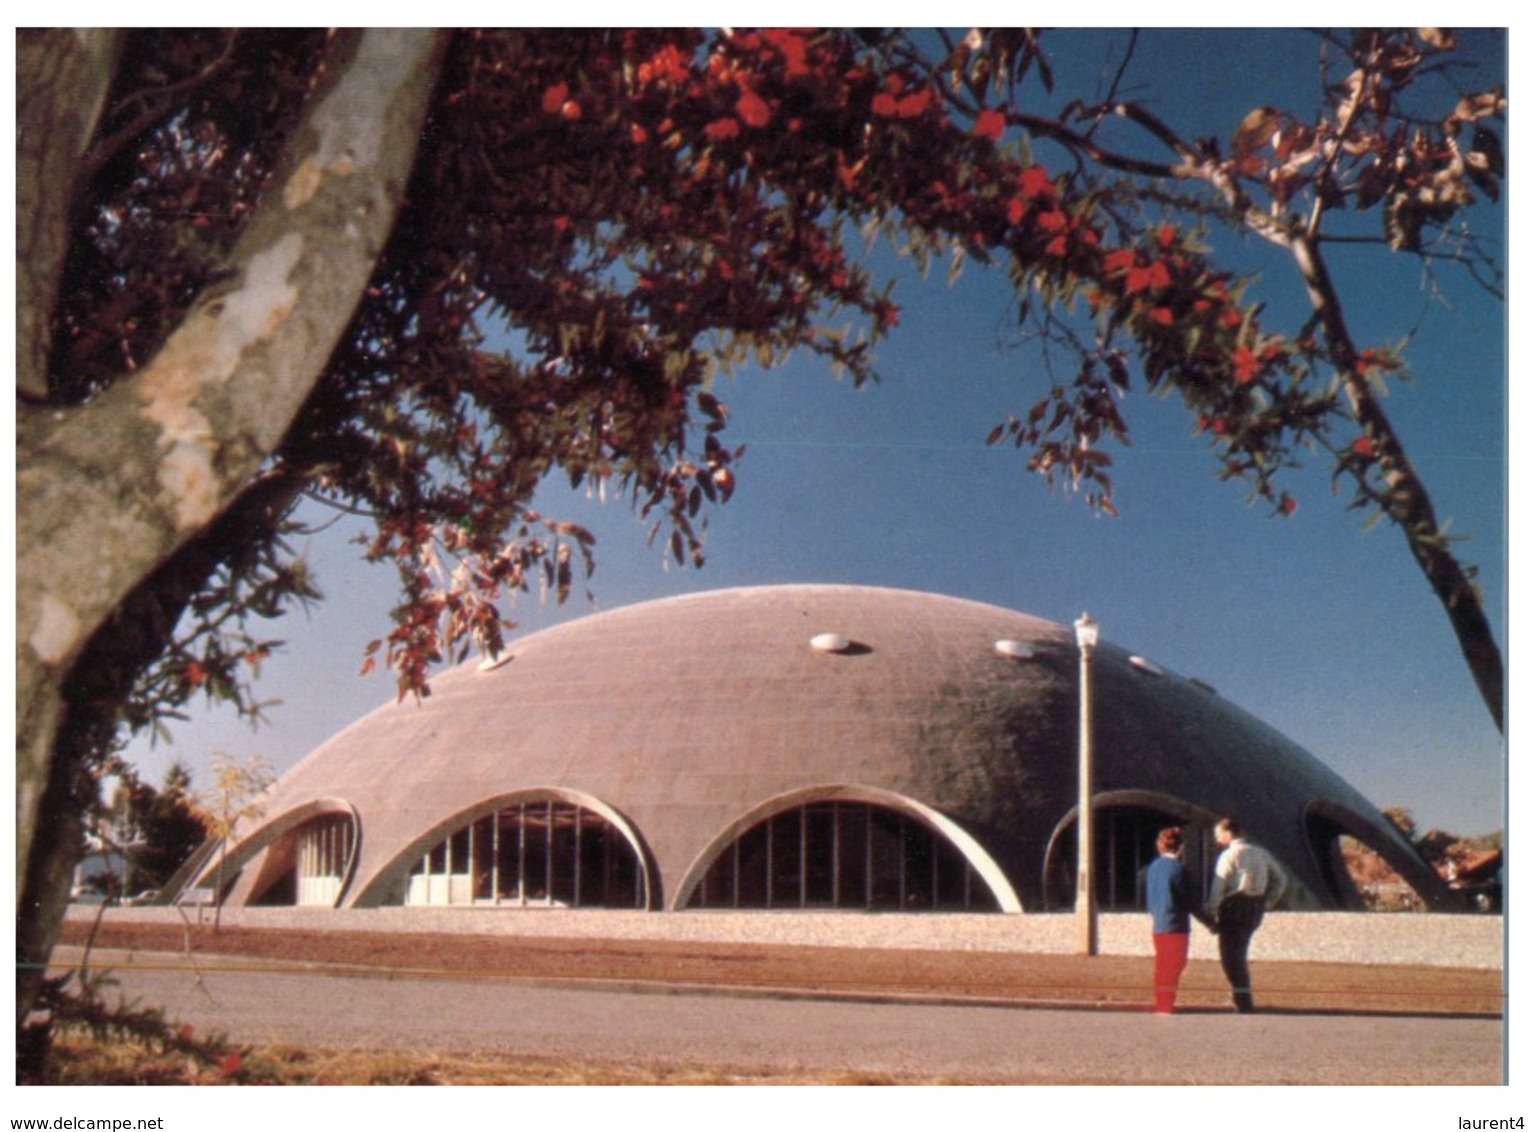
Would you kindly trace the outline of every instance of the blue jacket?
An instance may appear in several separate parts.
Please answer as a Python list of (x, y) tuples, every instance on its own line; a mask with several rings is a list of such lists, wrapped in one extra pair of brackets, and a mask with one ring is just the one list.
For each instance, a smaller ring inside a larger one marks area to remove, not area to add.
[(1191, 914), (1198, 906), (1199, 899), (1193, 879), (1179, 859), (1160, 855), (1149, 867), (1146, 876), (1146, 903), (1152, 916), (1154, 933), (1190, 933)]

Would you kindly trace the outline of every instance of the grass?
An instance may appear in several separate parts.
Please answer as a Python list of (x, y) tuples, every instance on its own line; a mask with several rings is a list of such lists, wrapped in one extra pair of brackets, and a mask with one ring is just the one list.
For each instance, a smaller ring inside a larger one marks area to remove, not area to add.
[(570, 1058), (512, 1057), (482, 1053), (428, 1053), (402, 1051), (319, 1049), (285, 1045), (257, 1046), (246, 1051), (236, 1072), (202, 1065), (187, 1056), (160, 1054), (136, 1045), (71, 1035), (56, 1041), (45, 1085), (219, 1085), (242, 1084), (341, 1086), (484, 1085), (574, 1086), (890, 1085), (951, 1084), (951, 1079), (852, 1072), (783, 1074), (735, 1072), (719, 1068), (606, 1064)]

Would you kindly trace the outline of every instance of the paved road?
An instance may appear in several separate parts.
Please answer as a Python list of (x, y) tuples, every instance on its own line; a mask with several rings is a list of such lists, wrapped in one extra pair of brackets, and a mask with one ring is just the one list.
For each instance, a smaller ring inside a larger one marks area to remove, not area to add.
[[(1495, 1020), (1457, 1018), (1193, 1014), (1169, 1019), (1130, 1013), (734, 997), (714, 994), (640, 993), (534, 985), (514, 981), (354, 977), (284, 971), (210, 971), (197, 978), (184, 971), (117, 967), (124, 994), (164, 1005), (170, 1018), (224, 1031), (236, 1040), (584, 1057), (605, 1062), (710, 1066), (739, 1071), (860, 1071), (993, 1083), (1498, 1084), (1503, 1080), (1503, 1024)], [(1245, 1079), (1212, 1080), (1213, 1066), (1248, 1068)]]

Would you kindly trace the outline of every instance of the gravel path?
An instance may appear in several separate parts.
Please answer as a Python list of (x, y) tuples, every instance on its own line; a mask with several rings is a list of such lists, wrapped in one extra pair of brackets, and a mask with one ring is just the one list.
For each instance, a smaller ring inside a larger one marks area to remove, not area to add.
[[(1075, 922), (1071, 914), (985, 915), (909, 915), (797, 912), (694, 912), (670, 914), (600, 910), (549, 910), (388, 908), (355, 910), (285, 909), (226, 909), (221, 922), (231, 927), (314, 930), (448, 932), (536, 937), (787, 944), (904, 949), (1071, 954), (1076, 951)], [(1257, 960), (1309, 960), (1347, 963), (1402, 964), (1497, 970), (1505, 966), (1506, 945), (1503, 916), (1336, 913), (1271, 913), (1255, 938), (1251, 955)], [(1149, 928), (1144, 914), (1105, 914), (1100, 917), (1100, 953), (1107, 955), (1150, 955)], [(172, 908), (109, 909), (109, 921), (181, 923), (181, 910)], [(1217, 959), (1215, 938), (1197, 927), (1192, 940), (1192, 959)], [(95, 908), (71, 908), (70, 919), (90, 919)]]

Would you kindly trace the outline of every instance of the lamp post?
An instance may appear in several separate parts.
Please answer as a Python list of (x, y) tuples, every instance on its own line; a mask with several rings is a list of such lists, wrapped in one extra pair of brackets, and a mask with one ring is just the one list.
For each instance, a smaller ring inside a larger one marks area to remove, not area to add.
[(1098, 954), (1098, 941), (1093, 859), (1094, 829), (1092, 805), (1093, 782), (1092, 734), (1091, 655), (1098, 642), (1098, 624), (1085, 612), (1074, 624), (1080, 655), (1079, 703), (1079, 779), (1077, 845), (1077, 879), (1075, 912), (1079, 954), (1092, 956)]

